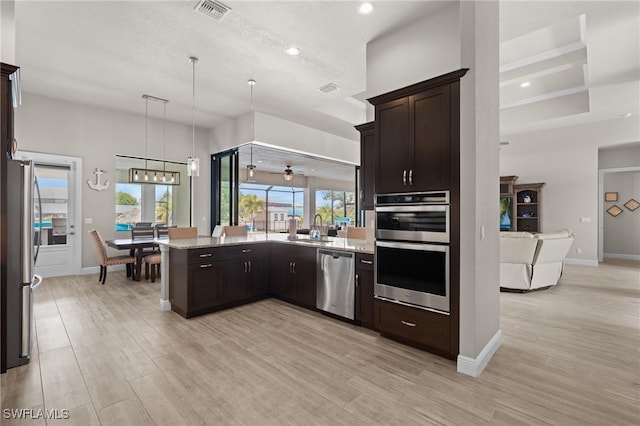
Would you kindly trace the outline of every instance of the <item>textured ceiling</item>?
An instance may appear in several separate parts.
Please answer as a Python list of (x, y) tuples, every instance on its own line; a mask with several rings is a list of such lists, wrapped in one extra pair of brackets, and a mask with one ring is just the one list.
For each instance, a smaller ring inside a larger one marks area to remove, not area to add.
[[(356, 13), (357, 1), (223, 1), (233, 10), (219, 22), (193, 11), (198, 1), (36, 1), (16, 0), (16, 63), (22, 67), (23, 91), (69, 101), (144, 114), (143, 93), (168, 99), (167, 118), (172, 121), (191, 124), (192, 70), (188, 56), (198, 56), (197, 75), (196, 123), (199, 127), (213, 128), (224, 119), (249, 112), (248, 78), (257, 79), (253, 100), (256, 110), (357, 141), (353, 125), (364, 121), (363, 105), (355, 101), (366, 89), (366, 42), (439, 10), (451, 2), (378, 0), (374, 14), (365, 17)], [(502, 97), (501, 131), (503, 135), (619, 118), (623, 113), (640, 114), (640, 30), (638, 1), (501, 1), (500, 10), (501, 65), (528, 62), (526, 66), (511, 69), (501, 74)], [(289, 57), (283, 50), (294, 44), (303, 51), (299, 57)], [(323, 94), (316, 89), (331, 82), (341, 89)], [(563, 54), (538, 61), (540, 54), (555, 51)], [(525, 91), (518, 86), (525, 78), (532, 83)], [(577, 47), (566, 53), (567, 46)]]

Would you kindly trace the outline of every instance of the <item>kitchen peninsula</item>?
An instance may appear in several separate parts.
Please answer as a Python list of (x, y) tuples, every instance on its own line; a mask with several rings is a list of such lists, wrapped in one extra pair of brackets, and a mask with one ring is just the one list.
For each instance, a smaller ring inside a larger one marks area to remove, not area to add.
[[(316, 252), (318, 248), (356, 253), (357, 259), (365, 255), (367, 263), (371, 261), (374, 250), (373, 244), (363, 240), (355, 240), (335, 237), (327, 241), (317, 241), (303, 235), (293, 240), (288, 239), (288, 234), (260, 234), (234, 237), (199, 237), (195, 239), (168, 240), (160, 242), (162, 254), (161, 297), (161, 310), (172, 310), (186, 318), (266, 298), (272, 295), (307, 308), (315, 308), (316, 285)], [(373, 294), (367, 295), (373, 304)]]

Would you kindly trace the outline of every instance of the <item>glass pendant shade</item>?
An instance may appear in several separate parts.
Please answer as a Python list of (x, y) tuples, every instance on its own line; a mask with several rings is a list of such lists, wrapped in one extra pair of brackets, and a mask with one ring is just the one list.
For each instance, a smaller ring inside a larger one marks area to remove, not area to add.
[(187, 159), (187, 168), (188, 176), (199, 177), (199, 158), (197, 157), (192, 156)]
[(255, 165), (251, 164), (246, 166), (247, 170), (247, 176), (246, 181), (249, 182), (256, 182), (255, 173)]

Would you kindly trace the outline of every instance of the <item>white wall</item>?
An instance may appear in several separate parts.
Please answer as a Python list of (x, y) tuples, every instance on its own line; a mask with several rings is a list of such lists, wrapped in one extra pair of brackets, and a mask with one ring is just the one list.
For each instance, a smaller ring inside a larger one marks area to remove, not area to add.
[[(597, 265), (598, 233), (598, 147), (637, 142), (640, 123), (637, 117), (627, 119), (619, 119), (579, 126), (574, 126), (509, 136), (510, 145), (501, 147), (500, 156), (500, 176), (514, 175), (519, 176), (518, 183), (546, 182), (543, 192), (542, 227), (544, 232), (570, 228), (577, 234), (572, 250), (568, 256), (568, 262)], [(588, 222), (583, 222), (580, 218), (587, 218)]]
[(366, 92), (370, 97), (398, 89), (460, 68), (460, 40), (459, 7), (458, 2), (449, 2), (452, 3), (433, 15), (422, 18), (395, 31), (373, 40), (367, 44), (367, 81)]
[[(95, 177), (92, 172), (96, 167), (108, 171), (104, 178), (115, 181), (115, 154), (145, 157), (145, 114), (137, 115), (106, 109), (71, 103), (23, 92), (23, 105), (16, 110), (15, 120), (16, 128), (15, 133), (20, 149), (24, 150), (81, 157), (83, 161), (83, 183)], [(114, 230), (115, 216), (115, 185), (111, 185), (107, 190), (98, 192), (89, 189), (85, 184), (82, 188), (82, 216), (93, 220), (92, 224), (77, 223), (76, 227), (81, 230), (83, 247), (82, 267), (98, 266), (98, 259), (88, 231), (92, 228), (98, 229), (106, 239), (127, 237), (122, 232), (118, 233)], [(208, 159), (207, 138), (208, 132), (198, 130), (196, 134), (196, 153), (201, 159), (200, 177), (195, 179), (195, 224), (203, 234), (209, 234), (210, 163)], [(166, 159), (172, 161), (185, 161), (192, 148), (192, 127), (168, 122), (166, 128)], [(149, 118), (149, 144), (148, 157), (153, 158), (162, 158), (162, 121)], [(111, 254), (123, 254), (113, 250)], [(185, 175), (180, 179), (188, 179)]]
[[(604, 176), (604, 192), (618, 192), (618, 202), (604, 202), (603, 213), (604, 239), (603, 244), (604, 257), (614, 257), (640, 259), (640, 208), (634, 211), (628, 209), (623, 205), (632, 198), (640, 203), (640, 171), (631, 171), (627, 172), (607, 173)], [(624, 211), (615, 218), (605, 211), (615, 205)]]
[(499, 47), (498, 24), (499, 2), (461, 2), (459, 9), (460, 55), (461, 67), (470, 69), (461, 80), (460, 119), (460, 202), (461, 217), (460, 238), (460, 352), (458, 359), (458, 371), (474, 376), (479, 375), (500, 344), (499, 251), (499, 159), (498, 152), (499, 130), (499, 83), (498, 79)]
[(15, 64), (15, 0), (2, 0), (0, 3), (0, 61), (9, 64)]

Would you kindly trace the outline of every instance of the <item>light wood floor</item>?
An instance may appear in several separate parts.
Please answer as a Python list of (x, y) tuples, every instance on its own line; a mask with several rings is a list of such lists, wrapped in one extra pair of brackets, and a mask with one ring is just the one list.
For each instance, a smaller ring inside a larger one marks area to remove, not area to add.
[[(503, 343), (483, 374), (476, 379), (457, 373), (455, 363), (377, 336), (379, 335), (273, 299), (185, 321), (174, 313), (159, 312), (159, 283), (126, 281), (121, 273), (110, 273), (107, 284), (101, 287), (95, 275), (47, 279), (36, 295), (37, 349), (31, 363), (2, 374), (2, 408), (70, 409), (70, 420), (51, 421), (47, 424), (160, 425), (230, 424), (243, 425), (441, 424), (462, 425), (488, 424), (627, 425), (640, 423), (640, 267), (604, 264), (597, 268), (567, 265), (561, 283), (553, 289), (525, 294), (501, 293)], [(3, 418), (1, 424), (45, 424), (44, 420), (21, 422)]]

